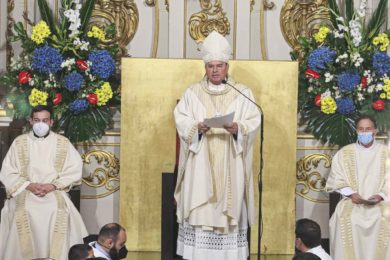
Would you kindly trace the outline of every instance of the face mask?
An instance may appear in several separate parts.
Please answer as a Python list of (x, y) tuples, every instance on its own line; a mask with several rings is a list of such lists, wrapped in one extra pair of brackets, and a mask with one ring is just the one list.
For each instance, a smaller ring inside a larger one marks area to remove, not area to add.
[(48, 132), (49, 131), (49, 127), (46, 123), (40, 122), (36, 123), (34, 123), (33, 126), (33, 130), (36, 135), (40, 137), (44, 137)]
[(127, 256), (128, 251), (126, 247), (127, 246), (123, 246), (119, 251), (118, 255), (119, 259), (125, 259)]
[(361, 132), (363, 133), (358, 133), (358, 139), (359, 143), (362, 143), (360, 144), (366, 145), (373, 141), (373, 133), (371, 132)]

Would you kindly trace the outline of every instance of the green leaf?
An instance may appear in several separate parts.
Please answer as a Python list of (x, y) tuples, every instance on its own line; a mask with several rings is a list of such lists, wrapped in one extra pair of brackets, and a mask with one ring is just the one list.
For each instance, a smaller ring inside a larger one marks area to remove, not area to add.
[(377, 34), (380, 30), (380, 28), (383, 24), (385, 20), (386, 14), (387, 0), (380, 0), (380, 1), (377, 8), (374, 13), (373, 12), (372, 18), (369, 23), (367, 29), (368, 34), (367, 35), (368, 40), (369, 40)]
[(352, 0), (346, 0), (345, 4), (346, 8), (346, 14), (347, 22), (351, 21), (353, 17), (354, 11), (354, 1)]
[(53, 16), (51, 11), (47, 4), (46, 0), (38, 0), (38, 4), (42, 19), (47, 23), (52, 33), (56, 33), (54, 19), (53, 21)]
[(94, 8), (95, 2), (95, 0), (86, 0), (86, 1), (80, 11), (80, 21), (81, 19), (80, 31), (85, 31), (86, 28), (88, 24)]
[(55, 128), (57, 130), (64, 130), (64, 135), (69, 138), (71, 142), (75, 143), (88, 141), (92, 141), (101, 138), (105, 131), (112, 121), (112, 116), (108, 107), (94, 107), (96, 108), (91, 108), (87, 111), (83, 113), (78, 114), (74, 114), (68, 110), (64, 112), (61, 119), (56, 123)]
[(331, 22), (332, 22), (334, 28), (337, 28), (337, 19), (336, 21), (337, 16), (340, 16), (340, 12), (338, 7), (337, 2), (336, 0), (329, 0), (328, 3), (330, 11), (329, 13)]
[(343, 146), (352, 143), (356, 140), (356, 135), (355, 120), (359, 117), (359, 113), (355, 113), (348, 115), (342, 115), (338, 113), (327, 115), (321, 112), (319, 108), (314, 107), (306, 111), (308, 113), (304, 116), (307, 118), (307, 130), (313, 133), (313, 135), (324, 143), (328, 143), (332, 145), (336, 145)]
[(372, 108), (371, 104), (369, 103), (364, 104), (361, 109), (361, 113), (365, 115), (368, 115), (372, 117), (376, 120), (377, 128), (381, 133), (386, 133), (390, 128), (390, 110), (389, 105), (390, 105), (387, 101), (385, 107), (382, 111), (378, 111)]

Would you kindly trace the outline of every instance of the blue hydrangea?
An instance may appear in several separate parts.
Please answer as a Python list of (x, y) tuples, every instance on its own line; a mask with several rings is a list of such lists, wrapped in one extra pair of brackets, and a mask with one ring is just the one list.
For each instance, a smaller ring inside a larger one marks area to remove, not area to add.
[(373, 58), (373, 67), (376, 72), (381, 76), (382, 76), (385, 74), (390, 75), (390, 58), (387, 54), (386, 52), (378, 52), (378, 51), (374, 53)]
[(326, 64), (334, 61), (337, 52), (325, 46), (323, 46), (316, 49), (312, 52), (309, 54), (308, 61), (308, 67), (318, 72), (322, 71), (322, 70), (326, 69)]
[(77, 99), (75, 100), (69, 104), (69, 110), (75, 114), (78, 114), (87, 110), (88, 106), (88, 101), (84, 99)]
[(351, 71), (347, 71), (338, 75), (337, 78), (338, 86), (341, 92), (344, 93), (354, 90), (356, 86), (360, 84), (361, 78), (357, 72)]
[(63, 61), (63, 59), (61, 55), (58, 50), (47, 45), (35, 49), (33, 55), (32, 66), (33, 68), (41, 73), (45, 73), (47, 74), (51, 73), (54, 74), (59, 71), (61, 70), (61, 64)]
[(84, 79), (82, 75), (76, 72), (72, 72), (64, 77), (64, 79), (65, 87), (70, 91), (76, 91), (80, 90), (81, 87), (84, 82)]
[(92, 62), (91, 69), (91, 73), (94, 75), (98, 75), (101, 79), (106, 79), (115, 72), (115, 62), (114, 60), (108, 52), (107, 50), (98, 50), (90, 53), (88, 57), (88, 61)]
[(336, 98), (337, 111), (341, 114), (345, 115), (350, 114), (354, 112), (355, 112), (356, 108), (354, 104), (352, 99), (350, 98), (338, 98), (337, 100)]

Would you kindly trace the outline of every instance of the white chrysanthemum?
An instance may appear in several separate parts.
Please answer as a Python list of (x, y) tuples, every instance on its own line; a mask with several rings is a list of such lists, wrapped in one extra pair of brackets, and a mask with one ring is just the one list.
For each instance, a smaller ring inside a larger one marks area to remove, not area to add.
[(307, 90), (308, 92), (309, 93), (310, 93), (315, 89), (311, 86), (310, 87), (309, 86)]
[(364, 95), (362, 93), (358, 93), (357, 96), (357, 100), (360, 101), (361, 101), (365, 100)]
[(321, 99), (323, 99), (327, 97), (332, 97), (331, 91), (328, 89), (323, 93), (321, 95)]
[(329, 82), (333, 80), (334, 76), (328, 72), (327, 72), (324, 74), (325, 78), (325, 82)]

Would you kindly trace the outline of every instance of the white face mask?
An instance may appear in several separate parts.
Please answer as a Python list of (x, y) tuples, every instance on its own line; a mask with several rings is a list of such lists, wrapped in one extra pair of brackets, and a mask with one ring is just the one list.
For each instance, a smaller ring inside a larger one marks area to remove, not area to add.
[(40, 137), (44, 137), (48, 132), (49, 131), (49, 127), (46, 123), (40, 122), (36, 123), (34, 123), (33, 126), (33, 130), (36, 135)]

